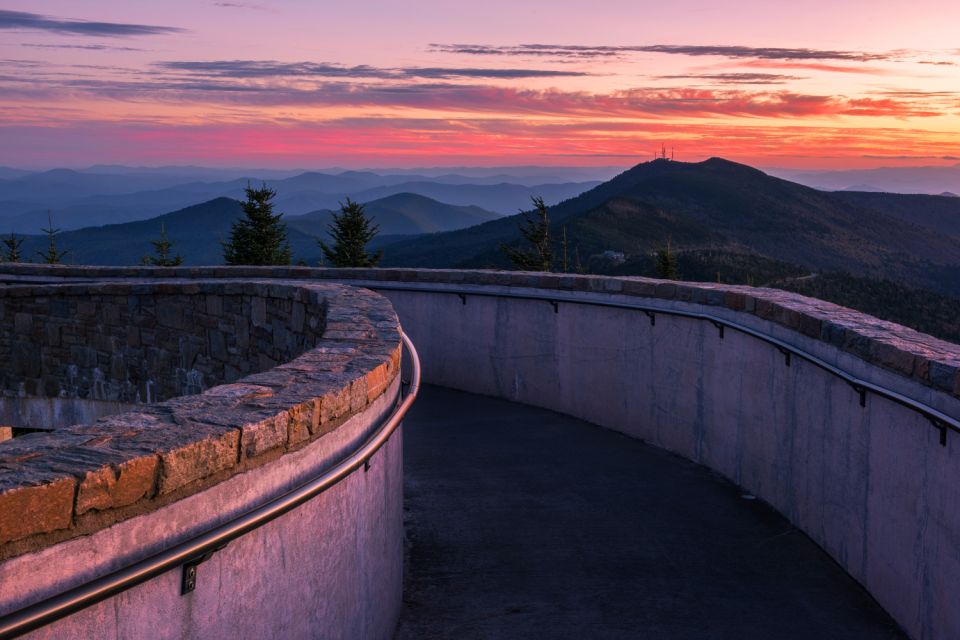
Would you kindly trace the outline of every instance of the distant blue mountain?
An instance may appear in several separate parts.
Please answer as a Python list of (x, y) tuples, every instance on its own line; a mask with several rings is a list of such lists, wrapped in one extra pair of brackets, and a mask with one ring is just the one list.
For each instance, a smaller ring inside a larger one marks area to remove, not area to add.
[[(125, 173), (98, 173), (57, 169), (24, 175), (0, 182), (0, 232), (34, 233), (46, 223), (48, 209), (52, 212), (57, 225), (66, 230), (143, 220), (219, 197), (242, 198), (247, 183), (258, 184), (263, 181), (255, 175), (217, 181), (204, 181), (171, 172), (150, 173), (146, 170), (130, 170)], [(400, 193), (412, 193), (455, 205), (476, 206), (489, 211), (506, 214), (527, 206), (531, 195), (539, 195), (550, 204), (575, 195), (597, 184), (593, 182), (544, 184), (529, 186), (507, 182), (488, 183), (491, 177), (442, 176), (435, 178), (407, 174), (383, 175), (371, 172), (348, 171), (337, 174), (309, 172), (267, 182), (279, 193), (275, 202), (278, 211), (293, 216), (324, 209), (334, 209), (346, 196), (361, 203)]]
[[(153, 254), (151, 241), (158, 238), (162, 224), (176, 252), (182, 256), (186, 264), (223, 264), (223, 255), (221, 243), (229, 238), (231, 226), (242, 214), (240, 202), (229, 198), (218, 198), (146, 220), (60, 232), (57, 240), (59, 248), (71, 251), (65, 261), (80, 264), (126, 265), (139, 264), (145, 254)], [(366, 204), (368, 213), (380, 227), (380, 232), (372, 246), (376, 247), (414, 235), (436, 231), (459, 229), (500, 217), (477, 207), (448, 205), (415, 194), (398, 194)], [(318, 238), (327, 238), (327, 229), (331, 219), (331, 211), (318, 211), (302, 216), (284, 216), (294, 260), (302, 259), (313, 265), (318, 264), (320, 253)], [(47, 239), (40, 235), (30, 235), (25, 238), (23, 254), (27, 260), (36, 260), (36, 252), (45, 249)]]

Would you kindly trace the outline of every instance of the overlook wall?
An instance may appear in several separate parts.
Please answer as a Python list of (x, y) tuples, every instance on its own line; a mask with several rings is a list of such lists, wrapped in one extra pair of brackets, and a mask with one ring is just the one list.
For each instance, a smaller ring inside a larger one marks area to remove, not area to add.
[(5, 394), (148, 403), (197, 392), (285, 362), (314, 345), (324, 329), (324, 302), (305, 299), (306, 290), (280, 285), (234, 283), (227, 287), (221, 283), (172, 285), (146, 282), (135, 285), (64, 285), (57, 287), (10, 286), (0, 289), (0, 383)]
[[(941, 433), (928, 419), (890, 400), (866, 393), (862, 407), (859, 393), (844, 381), (799, 358), (788, 360), (777, 348), (728, 327), (723, 333), (709, 321), (653, 313), (655, 325), (644, 312), (559, 301), (557, 290), (490, 285), (456, 288), (466, 292), (463, 299), (434, 285), (421, 285), (434, 291), (385, 291), (419, 349), (429, 382), (549, 408), (619, 431), (710, 467), (773, 506), (822, 547), (878, 600), (913, 638), (960, 638), (960, 614), (953, 594), (960, 578), (960, 433)], [(740, 310), (685, 301), (650, 298), (643, 302), (662, 309), (712, 314), (744, 325), (809, 352), (864, 379), (928, 403), (951, 416), (960, 417), (960, 403), (954, 394), (852, 355), (807, 333)], [(817, 316), (839, 313), (851, 324), (857, 315), (784, 293), (759, 294), (795, 308), (801, 326), (821, 321)], [(623, 292), (582, 292), (573, 297), (580, 302), (632, 302)], [(543, 295), (556, 301), (557, 308), (544, 301), (489, 296), (496, 293)], [(923, 357), (955, 357), (960, 348), (943, 343), (943, 352), (922, 351)], [(926, 337), (906, 348), (934, 343)]]
[[(960, 435), (895, 401), (851, 385), (848, 381), (776, 346), (710, 318), (768, 336), (857, 378), (956, 418), (960, 417), (960, 347), (832, 304), (784, 292), (743, 287), (666, 282), (647, 279), (456, 271), (190, 268), (169, 271), (181, 277), (274, 277), (338, 280), (377, 288), (390, 299), (421, 354), (425, 381), (549, 408), (637, 437), (710, 467), (775, 507), (837, 560), (915, 638), (960, 638), (960, 613), (953, 593), (960, 575), (960, 502), (955, 491), (960, 481)], [(152, 272), (145, 269), (4, 267), (7, 278), (130, 278)], [(601, 305), (643, 305), (646, 311)], [(706, 316), (677, 318), (668, 311)]]
[[(358, 448), (394, 409), (399, 392), (400, 336), (398, 320), (387, 300), (372, 292), (340, 285), (288, 282), (139, 280), (119, 283), (27, 284), (0, 288), (0, 349), (6, 349), (0, 371), (7, 393), (133, 400), (135, 411), (0, 442), (0, 616), (156, 553), (245, 512), (317, 476)], [(38, 638), (143, 637), (160, 638), (315, 637), (319, 628), (330, 638), (389, 638), (399, 615), (402, 575), (402, 456), (399, 431), (362, 468), (311, 501), (228, 544), (198, 567), (196, 591), (180, 595), (181, 571), (173, 570), (29, 634)]]

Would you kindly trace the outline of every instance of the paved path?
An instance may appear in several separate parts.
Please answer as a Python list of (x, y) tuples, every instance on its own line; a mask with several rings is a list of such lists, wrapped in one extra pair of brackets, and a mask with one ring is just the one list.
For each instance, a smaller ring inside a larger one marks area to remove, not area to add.
[(576, 639), (610, 638), (743, 640), (904, 638), (867, 594), (807, 538), (761, 502), (744, 499), (736, 487), (706, 469), (616, 433), (548, 411), (434, 387), (426, 387), (404, 425), (405, 480), (408, 557), (403, 611), (397, 639), (439, 638)]

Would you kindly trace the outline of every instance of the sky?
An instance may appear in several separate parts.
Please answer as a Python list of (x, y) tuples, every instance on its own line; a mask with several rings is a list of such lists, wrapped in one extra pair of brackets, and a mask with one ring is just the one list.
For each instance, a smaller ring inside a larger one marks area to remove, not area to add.
[(0, 0), (0, 165), (28, 168), (81, 167), (102, 163), (148, 166), (176, 164), (277, 168), (555, 165), (570, 166), (628, 166), (649, 159), (664, 146), (680, 160), (698, 161), (715, 155), (761, 167), (825, 169), (958, 164), (960, 153), (960, 4), (954, 0), (805, 0), (651, 1), (645, 0), (484, 0), (319, 2), (315, 0), (231, 1)]

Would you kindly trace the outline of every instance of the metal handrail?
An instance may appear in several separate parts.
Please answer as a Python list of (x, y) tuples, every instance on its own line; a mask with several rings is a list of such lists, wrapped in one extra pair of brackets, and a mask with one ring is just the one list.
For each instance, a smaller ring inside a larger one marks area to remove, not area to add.
[(396, 408), (374, 433), (356, 450), (322, 475), (231, 520), (138, 562), (11, 613), (0, 618), (0, 640), (15, 637), (55, 621), (133, 587), (174, 568), (205, 559), (231, 541), (262, 526), (308, 501), (341, 481), (362, 466), (383, 446), (398, 427), (418, 394), (421, 376), (419, 357), (413, 344), (405, 334), (401, 333), (403, 343), (411, 357), (412, 371), (409, 388)]
[(924, 416), (940, 432), (940, 444), (946, 446), (947, 430), (960, 434), (960, 421), (931, 406), (879, 385), (862, 379), (806, 351), (779, 339), (722, 317), (706, 313), (671, 309), (631, 302), (584, 299), (581, 295), (558, 292), (554, 295), (505, 291), (484, 291), (474, 288), (452, 287), (431, 287), (400, 285), (378, 281), (362, 281), (362, 286), (376, 290), (415, 292), (447, 293), (459, 296), (466, 305), (466, 296), (497, 297), (549, 302), (558, 313), (560, 302), (583, 305), (643, 311), (654, 325), (657, 314), (707, 321), (717, 327), (722, 339), (724, 329), (728, 328), (744, 334), (776, 347), (785, 357), (785, 363), (788, 367), (793, 355), (843, 380), (859, 394), (861, 406), (865, 406), (867, 392), (899, 404)]

